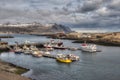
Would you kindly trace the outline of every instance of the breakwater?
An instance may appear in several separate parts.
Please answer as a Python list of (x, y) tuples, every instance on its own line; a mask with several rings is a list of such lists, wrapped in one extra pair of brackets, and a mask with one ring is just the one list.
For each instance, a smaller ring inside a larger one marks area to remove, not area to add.
[(92, 43), (101, 45), (110, 46), (120, 46), (120, 42), (114, 41), (107, 39), (81, 39), (73, 41), (73, 43), (84, 43), (85, 40), (87, 43)]
[(3, 35), (5, 36), (0, 35), (0, 38), (14, 38), (13, 36), (5, 35), (7, 36)]
[(106, 33), (80, 33), (72, 32), (74, 33), (69, 33), (62, 35), (64, 34), (55, 34), (48, 37), (56, 39), (61, 39), (74, 40), (73, 43), (83, 43), (85, 41), (88, 43), (92, 43), (97, 44), (109, 46), (120, 46), (120, 32)]

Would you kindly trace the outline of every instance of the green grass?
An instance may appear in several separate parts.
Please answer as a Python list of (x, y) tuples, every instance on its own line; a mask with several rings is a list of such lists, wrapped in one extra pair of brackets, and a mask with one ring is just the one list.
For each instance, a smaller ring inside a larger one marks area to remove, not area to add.
[(18, 68), (17, 69), (15, 72), (17, 74), (22, 74), (28, 71), (28, 69)]

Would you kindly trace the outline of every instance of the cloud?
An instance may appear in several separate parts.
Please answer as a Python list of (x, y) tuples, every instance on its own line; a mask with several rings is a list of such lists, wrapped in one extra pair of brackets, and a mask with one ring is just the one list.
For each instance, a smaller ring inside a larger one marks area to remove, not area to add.
[(33, 21), (44, 23), (55, 23), (70, 24), (75, 26), (76, 25), (79, 27), (105, 27), (107, 28), (115, 26), (113, 27), (119, 27), (120, 23), (120, 0), (0, 0), (0, 22), (8, 22), (6, 21), (13, 22), (20, 22), (24, 23), (31, 22), (35, 22)]
[(85, 13), (83, 12), (88, 12), (93, 11), (99, 8), (102, 2), (101, 0), (85, 0), (82, 5), (83, 6), (78, 6), (78, 11), (82, 12)]
[(119, 10), (120, 12), (120, 0), (112, 0), (110, 4), (108, 6), (109, 9)]

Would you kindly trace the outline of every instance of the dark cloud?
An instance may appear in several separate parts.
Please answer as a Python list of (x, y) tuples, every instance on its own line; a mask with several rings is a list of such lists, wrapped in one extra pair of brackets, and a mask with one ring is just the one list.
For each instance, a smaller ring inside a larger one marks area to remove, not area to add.
[(52, 8), (55, 10), (59, 10), (59, 8), (57, 7)]
[(68, 8), (66, 7), (61, 8), (65, 11), (68, 11)]
[(117, 10), (119, 10), (120, 12), (120, 0), (113, 0), (110, 2), (111, 3), (106, 6), (110, 9)]
[(82, 5), (78, 5), (77, 8), (77, 12), (81, 12), (79, 13), (83, 12), (81, 13), (89, 12), (93, 11), (97, 9), (101, 6), (102, 2), (102, 0), (97, 0), (99, 1), (95, 0), (85, 0)]
[(96, 10), (98, 7), (99, 9), (99, 5), (98, 5), (94, 3), (87, 3), (83, 4), (83, 6), (81, 8), (79, 6), (78, 9), (80, 8), (80, 10), (80, 11), (84, 13), (84, 12), (88, 12)]
[(72, 5), (72, 3), (70, 2), (66, 4), (67, 7), (71, 7)]

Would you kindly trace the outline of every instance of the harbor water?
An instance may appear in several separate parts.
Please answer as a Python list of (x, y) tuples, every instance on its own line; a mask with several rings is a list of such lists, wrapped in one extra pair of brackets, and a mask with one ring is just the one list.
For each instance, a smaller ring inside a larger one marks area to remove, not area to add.
[[(102, 52), (92, 53), (82, 52), (79, 50), (75, 51), (65, 50), (57, 50), (51, 51), (51, 54), (57, 54), (61, 53), (66, 54), (70, 54), (68, 53), (74, 54), (80, 56), (80, 60), (69, 64), (61, 63), (57, 62), (55, 59), (42, 57), (40, 58), (36, 58), (30, 55), (19, 54), (15, 54), (12, 52), (5, 52), (0, 55), (0, 59), (1, 59), (4, 61), (9, 62), (22, 67), (30, 69), (30, 71), (26, 73), (22, 74), (22, 76), (30, 77), (31, 78), (35, 80), (120, 80), (120, 70), (119, 72), (120, 66), (120, 47), (116, 47), (108, 46), (97, 45), (98, 49), (102, 50)], [(1, 40), (9, 42), (9, 44), (15, 44), (14, 42), (16, 41), (20, 43), (22, 43), (26, 40), (28, 40), (32, 42), (45, 42), (50, 41), (50, 38), (45, 38), (47, 37), (42, 36), (26, 35), (14, 34), (14, 38), (9, 38), (3, 39)], [(68, 47), (74, 47), (79, 48), (81, 44), (77, 43), (72, 43), (72, 40), (61, 40), (63, 41), (65, 46)]]

